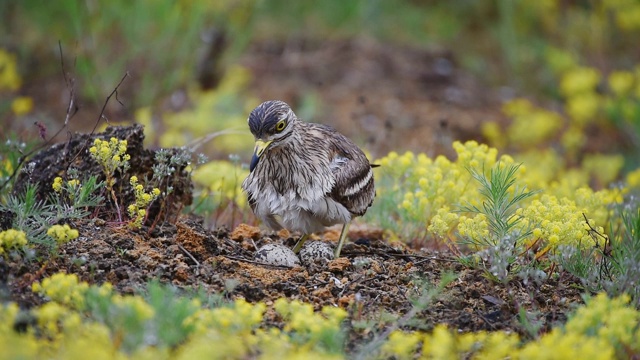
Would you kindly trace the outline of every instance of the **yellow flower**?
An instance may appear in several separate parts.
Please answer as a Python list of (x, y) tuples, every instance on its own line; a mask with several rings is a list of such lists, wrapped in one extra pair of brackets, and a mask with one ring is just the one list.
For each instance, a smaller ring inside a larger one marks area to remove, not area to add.
[(0, 254), (4, 253), (7, 250), (23, 246), (27, 244), (27, 240), (26, 235), (23, 231), (19, 230), (11, 229), (0, 232)]
[(33, 108), (33, 99), (30, 97), (21, 96), (14, 99), (11, 105), (12, 110), (16, 116), (21, 116), (26, 114), (30, 112)]
[(52, 187), (54, 191), (59, 193), (62, 189), (62, 185), (63, 181), (61, 177), (56, 177), (53, 182)]
[(626, 179), (627, 185), (631, 188), (639, 188), (640, 186), (640, 168), (637, 169), (633, 171), (632, 171), (627, 174)]
[(79, 235), (78, 231), (74, 229), (71, 229), (69, 225), (65, 224), (63, 225), (54, 225), (50, 227), (47, 231), (47, 235), (51, 237), (56, 240), (58, 244), (62, 244), (77, 238)]
[(598, 112), (601, 102), (600, 96), (592, 92), (585, 93), (582, 93), (571, 96), (567, 101), (565, 108), (567, 113), (576, 124), (583, 125), (587, 124), (594, 120)]
[(15, 91), (19, 89), (21, 85), (21, 79), (18, 73), (17, 68), (17, 62), (14, 54), (9, 53), (2, 49), (0, 49), (0, 90), (6, 90)]
[(585, 67), (577, 67), (577, 68), (567, 71), (561, 80), (560, 89), (563, 95), (567, 97), (571, 97), (576, 95), (594, 92), (600, 80), (601, 75), (596, 69)]
[(629, 94), (633, 87), (635, 79), (634, 73), (627, 71), (613, 71), (609, 76), (608, 80), (609, 86), (613, 92), (617, 96), (625, 96)]

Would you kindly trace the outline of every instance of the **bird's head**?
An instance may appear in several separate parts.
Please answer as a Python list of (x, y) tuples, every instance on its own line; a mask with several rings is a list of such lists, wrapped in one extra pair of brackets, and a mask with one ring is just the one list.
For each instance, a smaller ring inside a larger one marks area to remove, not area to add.
[(293, 130), (293, 126), (297, 119), (294, 113), (286, 102), (276, 100), (264, 102), (254, 109), (251, 113), (248, 119), (249, 128), (255, 139), (255, 147), (249, 170), (252, 171), (258, 163), (260, 158), (268, 149), (277, 147), (287, 142)]

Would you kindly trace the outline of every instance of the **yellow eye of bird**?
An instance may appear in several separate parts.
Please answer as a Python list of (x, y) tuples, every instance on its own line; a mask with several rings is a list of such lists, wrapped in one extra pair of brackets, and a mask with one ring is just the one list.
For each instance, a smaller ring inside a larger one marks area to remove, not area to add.
[(276, 125), (276, 131), (280, 132), (281, 131), (285, 129), (286, 124), (284, 120), (280, 120)]

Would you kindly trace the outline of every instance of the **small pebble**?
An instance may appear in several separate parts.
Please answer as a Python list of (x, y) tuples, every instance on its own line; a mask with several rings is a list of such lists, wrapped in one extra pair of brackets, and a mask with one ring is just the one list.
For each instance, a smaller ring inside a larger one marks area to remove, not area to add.
[(304, 245), (300, 251), (299, 255), (301, 260), (303, 264), (307, 265), (315, 263), (319, 261), (326, 263), (334, 258), (334, 251), (332, 247), (328, 243), (320, 241), (307, 241)]
[(267, 244), (262, 247), (255, 253), (254, 258), (257, 261), (267, 264), (281, 266), (288, 266), (292, 267), (300, 264), (300, 260), (293, 251), (289, 248), (281, 244)]

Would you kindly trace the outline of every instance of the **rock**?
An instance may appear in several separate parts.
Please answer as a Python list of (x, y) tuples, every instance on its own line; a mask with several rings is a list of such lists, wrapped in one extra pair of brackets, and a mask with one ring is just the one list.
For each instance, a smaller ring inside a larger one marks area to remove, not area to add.
[(287, 266), (291, 267), (295, 266), (300, 265), (300, 260), (294, 252), (289, 248), (283, 245), (279, 244), (267, 244), (262, 247), (258, 250), (254, 256), (255, 260), (266, 264), (280, 266)]
[(332, 247), (328, 243), (321, 241), (307, 241), (304, 245), (300, 251), (299, 255), (301, 260), (303, 264), (308, 265), (313, 264), (319, 262), (326, 263), (334, 258), (334, 252)]

